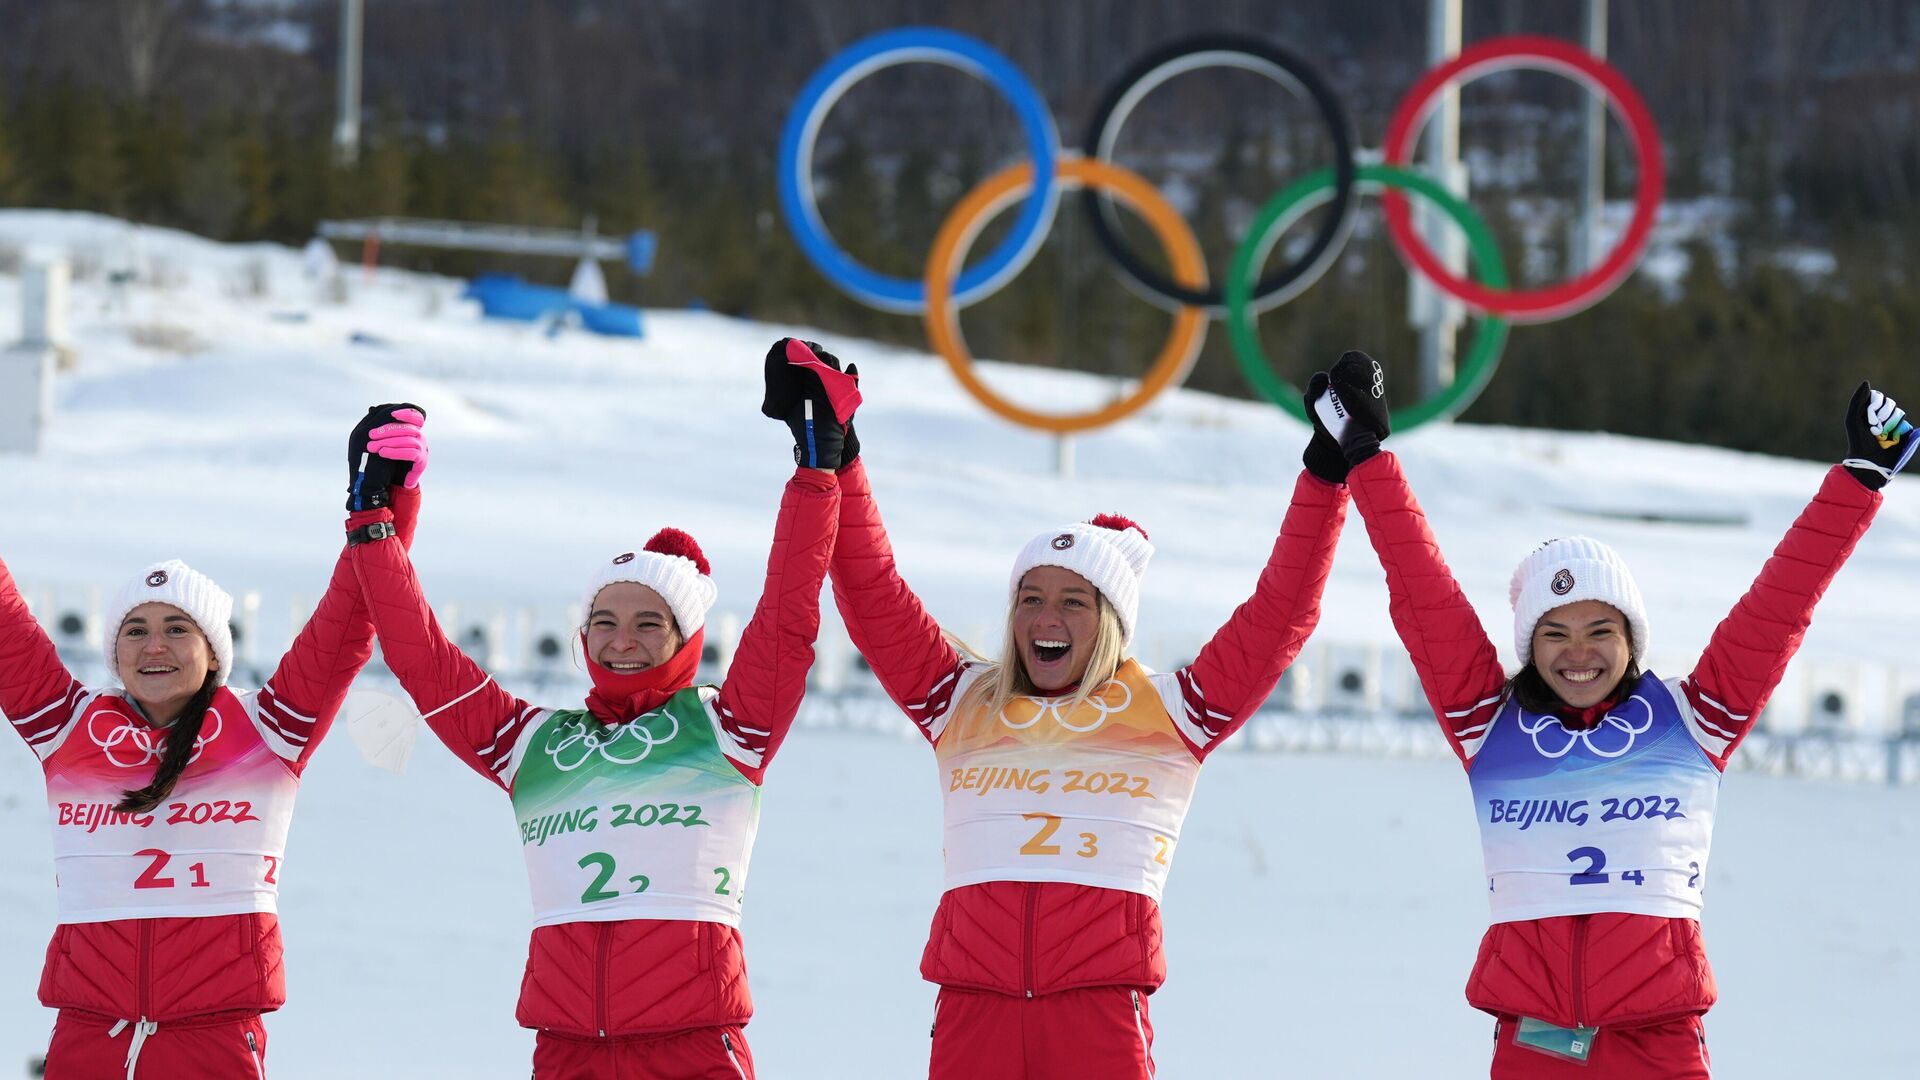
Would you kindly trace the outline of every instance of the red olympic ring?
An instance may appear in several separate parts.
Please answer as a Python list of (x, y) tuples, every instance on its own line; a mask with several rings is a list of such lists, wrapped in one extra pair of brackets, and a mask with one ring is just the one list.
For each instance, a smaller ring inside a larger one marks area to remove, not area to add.
[(1439, 94), (1451, 83), (1462, 83), (1486, 74), (1520, 67), (1561, 73), (1605, 94), (1613, 111), (1630, 133), (1640, 165), (1634, 212), (1625, 234), (1599, 266), (1566, 283), (1529, 290), (1490, 288), (1452, 273), (1414, 231), (1406, 194), (1392, 188), (1383, 193), (1382, 203), (1390, 237), (1402, 258), (1412, 263), (1436, 288), (1479, 311), (1532, 323), (1569, 316), (1597, 302), (1631, 273), (1650, 238), (1664, 188), (1664, 161), (1652, 115), (1630, 83), (1614, 68), (1575, 45), (1544, 37), (1519, 35), (1493, 39), (1465, 49), (1451, 61), (1426, 73), (1406, 94), (1389, 123), (1384, 142), (1386, 164), (1404, 167)]

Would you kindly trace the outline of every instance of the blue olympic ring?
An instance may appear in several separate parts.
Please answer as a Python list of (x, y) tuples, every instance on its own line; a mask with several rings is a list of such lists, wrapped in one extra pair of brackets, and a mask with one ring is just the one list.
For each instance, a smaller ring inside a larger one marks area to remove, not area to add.
[(1026, 199), (1009, 235), (979, 263), (963, 271), (953, 287), (957, 301), (965, 305), (1000, 288), (1030, 262), (1049, 233), (1060, 193), (1055, 178), (1060, 143), (1051, 113), (1039, 92), (1010, 60), (978, 40), (949, 30), (908, 28), (878, 33), (849, 46), (820, 69), (801, 90), (784, 125), (779, 146), (777, 178), (780, 206), (805, 256), (824, 275), (864, 304), (886, 311), (916, 314), (925, 311), (925, 282), (880, 274), (855, 260), (836, 245), (819, 214), (811, 176), (816, 137), (828, 111), (852, 85), (877, 70), (915, 61), (950, 66), (981, 79), (1004, 94), (1018, 116), (1034, 171), (1033, 194)]

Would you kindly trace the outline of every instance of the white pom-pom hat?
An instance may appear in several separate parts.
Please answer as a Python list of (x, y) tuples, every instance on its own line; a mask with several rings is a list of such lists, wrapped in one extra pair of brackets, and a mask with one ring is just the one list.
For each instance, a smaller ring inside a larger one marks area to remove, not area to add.
[(591, 615), (596, 598), (606, 586), (619, 582), (632, 582), (652, 588), (668, 605), (683, 638), (690, 637), (703, 626), (706, 617), (717, 597), (717, 587), (710, 574), (710, 565), (694, 538), (679, 529), (661, 529), (641, 549), (622, 553), (601, 564), (588, 585), (582, 608), (583, 620)]
[(1123, 645), (1131, 643), (1137, 617), (1141, 580), (1155, 550), (1141, 526), (1119, 515), (1103, 514), (1088, 522), (1076, 523), (1041, 533), (1028, 542), (1015, 560), (1010, 582), (1009, 604), (1016, 598), (1024, 576), (1038, 566), (1056, 566), (1075, 572), (1092, 583), (1114, 608), (1123, 631)]
[(1523, 666), (1531, 662), (1532, 635), (1539, 621), (1553, 609), (1584, 600), (1599, 600), (1619, 610), (1629, 623), (1631, 658), (1638, 665), (1645, 657), (1649, 635), (1645, 606), (1640, 589), (1625, 563), (1614, 549), (1598, 540), (1582, 536), (1550, 540), (1524, 559), (1514, 571), (1510, 584), (1510, 601), (1514, 610), (1515, 650)]

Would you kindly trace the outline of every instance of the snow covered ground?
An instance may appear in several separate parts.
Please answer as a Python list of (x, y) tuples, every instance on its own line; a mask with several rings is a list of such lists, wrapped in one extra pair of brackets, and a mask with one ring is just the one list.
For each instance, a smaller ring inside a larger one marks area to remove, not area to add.
[[(560, 621), (593, 560), (634, 544), (662, 524), (690, 530), (707, 547), (721, 588), (720, 609), (744, 615), (757, 591), (778, 492), (788, 466), (785, 430), (759, 417), (759, 359), (770, 339), (803, 330), (861, 366), (868, 400), (859, 423), (870, 470), (906, 573), (936, 615), (962, 636), (991, 645), (1011, 554), (1046, 526), (1117, 509), (1143, 521), (1159, 549), (1143, 590), (1139, 655), (1156, 667), (1183, 661), (1246, 594), (1284, 511), (1305, 432), (1275, 409), (1185, 392), (1168, 395), (1142, 417), (1076, 442), (1077, 476), (1053, 475), (1050, 438), (1010, 428), (975, 406), (936, 358), (800, 328), (650, 311), (642, 343), (486, 323), (455, 298), (459, 283), (385, 271), (342, 304), (324, 302), (293, 251), (224, 246), (81, 214), (0, 212), (0, 259), (33, 244), (60, 243), (84, 270), (73, 292), (74, 363), (57, 384), (58, 409), (43, 455), (0, 456), (0, 554), (50, 613), (111, 587), (153, 558), (181, 556), (234, 590), (263, 596), (257, 660), (270, 667), (293, 608), (312, 602), (338, 547), (346, 431), (371, 401), (411, 399), (429, 410), (434, 453), (416, 555), (429, 596), (463, 611), (526, 610)], [(1464, 779), (1448, 761), (1224, 753), (1207, 768), (1165, 906), (1172, 972), (1153, 1004), (1162, 1077), (1484, 1077), (1491, 1022), (1468, 1008), (1460, 990), (1486, 917)], [(271, 1019), (273, 1075), (280, 1077), (523, 1077), (532, 1037), (512, 1022), (528, 919), (525, 886), (505, 800), (424, 739), (404, 777), (363, 765), (344, 734), (325, 745), (307, 776), (283, 892), (290, 1006)], [(936, 792), (930, 753), (877, 704), (871, 720), (893, 736), (812, 725), (796, 734), (771, 771), (745, 929), (759, 1014), (750, 1030), (762, 1075), (773, 1079), (923, 1076), (933, 989), (917, 980), (916, 961), (940, 886)], [(1920, 787), (1846, 786), (1736, 773), (1725, 786), (1706, 923), (1724, 998), (1707, 1020), (1721, 1075), (1756, 1078), (1911, 1075), (1897, 1032), (1920, 994), (1920, 943), (1909, 898), (1919, 891)], [(1640, 576), (1653, 626), (1655, 670), (1683, 672), (1819, 482), (1821, 465), (1624, 438), (1463, 426), (1395, 437), (1451, 562), (1497, 641), (1511, 641), (1504, 586), (1514, 563), (1544, 537), (1587, 531), (1619, 547)], [(1920, 488), (1896, 482), (1876, 524), (1825, 601), (1779, 703), (1785, 723), (1804, 712), (1810, 694), (1847, 692), (1854, 716), (1869, 731), (1896, 724), (1905, 696), (1920, 689)], [(32, 996), (53, 914), (49, 844), (36, 768), (26, 750), (0, 751), (0, 1078), (39, 1051), (52, 1018)], [(1358, 519), (1349, 519), (1316, 641), (1393, 649), (1384, 585)], [(988, 365), (988, 378), (1019, 399), (1061, 405), (1104, 400), (1103, 379)], [(0, 341), (14, 338), (19, 278), (0, 273)], [(130, 269), (136, 281), (107, 285), (105, 270)]]

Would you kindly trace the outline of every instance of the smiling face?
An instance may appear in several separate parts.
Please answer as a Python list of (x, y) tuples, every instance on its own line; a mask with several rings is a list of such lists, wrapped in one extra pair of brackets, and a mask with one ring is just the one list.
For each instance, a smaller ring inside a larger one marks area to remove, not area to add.
[(615, 582), (602, 589), (593, 601), (585, 633), (587, 654), (602, 666), (618, 674), (633, 674), (662, 664), (678, 651), (683, 641), (669, 607), (655, 590), (634, 582)]
[(1621, 680), (1631, 659), (1631, 642), (1627, 620), (1619, 610), (1599, 600), (1585, 600), (1552, 609), (1535, 625), (1532, 638), (1532, 662), (1552, 691), (1569, 707), (1584, 708), (1600, 703)]
[(186, 612), (169, 604), (150, 602), (134, 607), (120, 624), (115, 641), (115, 662), (128, 695), (152, 722), (163, 725), (171, 722), (204, 684), (214, 665), (213, 653), (204, 633)]
[(1099, 631), (1099, 597), (1096, 588), (1080, 575), (1060, 567), (1040, 566), (1026, 573), (1015, 596), (1012, 628), (1019, 655), (1032, 684), (1044, 692), (1064, 690), (1079, 682), (1087, 671)]

